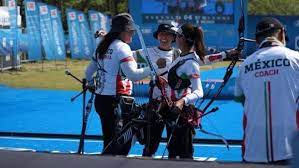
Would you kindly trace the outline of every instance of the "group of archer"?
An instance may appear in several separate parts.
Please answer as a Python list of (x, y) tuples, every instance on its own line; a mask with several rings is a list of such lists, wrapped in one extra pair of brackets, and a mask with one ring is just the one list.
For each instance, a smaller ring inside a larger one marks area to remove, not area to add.
[[(112, 19), (111, 31), (104, 35), (96, 50), (94, 57), (86, 70), (86, 77), (89, 82), (89, 85), (93, 85), (93, 75), (96, 71), (95, 108), (101, 119), (104, 143), (103, 154), (120, 155), (127, 155), (130, 149), (132, 140), (126, 141), (126, 144), (118, 144), (115, 138), (117, 135), (116, 127), (117, 117), (114, 110), (119, 102), (119, 96), (130, 96), (132, 92), (132, 81), (140, 80), (149, 76), (154, 72), (156, 76), (155, 80), (151, 81), (149, 93), (149, 102), (146, 106), (146, 113), (157, 114), (159, 118), (152, 116), (145, 120), (150, 120), (141, 131), (145, 137), (144, 145), (143, 156), (153, 156), (157, 150), (165, 125), (167, 130), (167, 137), (169, 141), (167, 145), (168, 153), (168, 158), (193, 158), (193, 147), (192, 140), (195, 134), (194, 128), (200, 124), (200, 116), (203, 112), (196, 109), (194, 104), (204, 97), (200, 75), (200, 66), (220, 61), (229, 56), (239, 56), (240, 52), (234, 49), (210, 55), (205, 55), (204, 34), (202, 29), (189, 23), (184, 24), (180, 27), (176, 28), (171, 24), (160, 24), (152, 36), (158, 40), (159, 44), (157, 47), (145, 48), (135, 51), (131, 51), (129, 45), (136, 30), (134, 22), (131, 16), (126, 13), (116, 15)], [(143, 57), (151, 66), (137, 69), (136, 57)], [(178, 48), (173, 48), (174, 41)]]
[[(240, 19), (239, 30), (240, 40), (237, 48), (211, 55), (205, 55), (204, 34), (202, 29), (189, 23), (185, 23), (177, 29), (170, 24), (160, 24), (158, 28), (153, 35), (159, 42), (158, 47), (146, 48), (139, 29), (135, 25), (132, 17), (125, 13), (113, 17), (110, 31), (103, 38), (96, 50), (93, 58), (86, 70), (86, 77), (89, 85), (93, 85), (93, 75), (96, 71), (95, 108), (101, 120), (104, 143), (102, 154), (119, 155), (127, 155), (130, 149), (132, 139), (125, 138), (125, 143), (120, 143), (115, 139), (118, 135), (118, 120), (115, 111), (120, 102), (119, 97), (130, 96), (132, 91), (132, 81), (137, 81), (153, 75), (149, 93), (149, 102), (146, 106), (145, 121), (145, 126), (138, 128), (139, 137), (142, 131), (145, 138), (143, 156), (152, 156), (157, 151), (163, 129), (166, 125), (168, 144), (167, 142), (168, 158), (193, 158), (193, 150), (192, 140), (195, 134), (194, 128), (200, 125), (200, 117), (207, 114), (207, 106), (201, 111), (195, 108), (195, 104), (204, 97), (200, 75), (200, 66), (222, 60), (230, 56), (233, 61), (228, 67), (221, 86), (225, 85), (231, 74), (244, 43), (242, 36), (244, 28), (244, 18)], [(242, 157), (244, 161), (254, 162), (281, 163), (288, 162), (292, 156), (291, 143), (292, 134), (299, 129), (299, 53), (286, 47), (286, 31), (283, 25), (276, 18), (264, 18), (256, 26), (255, 38), (258, 50), (248, 57), (239, 67), (239, 71), (236, 80), (234, 93), (237, 101), (242, 102), (244, 106), (243, 121), (243, 127), (244, 133), (242, 147)], [(128, 47), (136, 30), (143, 45), (141, 50), (133, 51)], [(136, 59), (138, 55), (145, 58), (150, 66), (138, 69)], [(275, 74), (268, 76), (258, 76), (254, 74), (275, 69)], [(176, 42), (177, 49), (172, 47), (172, 42)], [(148, 114), (158, 114), (158, 119)], [(129, 130), (126, 135), (133, 134)], [(220, 94), (220, 88), (216, 94)], [(285, 64), (280, 63), (284, 60)]]

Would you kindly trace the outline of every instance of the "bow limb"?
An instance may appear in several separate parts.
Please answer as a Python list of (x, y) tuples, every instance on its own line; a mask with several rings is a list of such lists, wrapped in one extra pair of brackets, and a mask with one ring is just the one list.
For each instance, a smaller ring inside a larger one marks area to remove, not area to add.
[[(236, 58), (232, 58), (232, 60), (228, 67), (226, 69), (225, 76), (224, 74), (223, 81), (220, 86), (216, 93), (207, 104), (203, 109), (202, 112), (203, 112), (202, 116), (207, 116), (207, 115), (209, 112), (206, 114), (205, 114), (207, 110), (221, 93), (226, 84), (229, 80), (233, 72), (233, 70), (238, 60), (237, 56)], [(239, 21), (238, 30), (239, 40), (237, 45), (237, 49), (240, 53), (243, 50), (245, 41), (244, 39), (245, 23), (245, 18), (244, 11), (243, 0), (240, 0), (241, 14)], [(207, 134), (215, 136), (219, 138), (223, 141), (227, 148), (228, 150), (229, 148), (228, 144), (224, 137), (219, 134), (215, 134), (208, 132), (201, 127), (200, 126), (200, 131)]]
[[(202, 111), (203, 111), (204, 114), (210, 106), (216, 99), (219, 96), (223, 89), (226, 84), (230, 78), (233, 72), (233, 70), (238, 60), (237, 56), (236, 58), (232, 58), (232, 60), (228, 67), (226, 69), (225, 76), (224, 74), (223, 81), (220, 86), (216, 93), (207, 104)], [(241, 14), (239, 21), (238, 29), (239, 39), (237, 46), (237, 50), (241, 52), (243, 51), (245, 41), (244, 40), (245, 22), (244, 8), (243, 1), (244, 0), (240, 0)]]

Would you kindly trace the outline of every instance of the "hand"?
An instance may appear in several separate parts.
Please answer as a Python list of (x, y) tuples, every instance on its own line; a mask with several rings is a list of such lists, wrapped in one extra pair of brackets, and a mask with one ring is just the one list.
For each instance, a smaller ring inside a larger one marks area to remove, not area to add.
[(95, 86), (93, 85), (86, 85), (86, 89), (90, 90), (89, 91), (89, 92), (94, 93), (95, 91)]
[(227, 59), (228, 58), (237, 58), (241, 57), (241, 51), (240, 51), (235, 48), (233, 49), (227, 50), (225, 51)]
[(156, 78), (156, 84), (158, 87), (165, 88), (167, 87), (168, 83), (167, 79), (166, 79), (162, 76), (157, 75)]
[(96, 32), (94, 35), (96, 37), (94, 38), (103, 37), (108, 33), (106, 32), (102, 29), (97, 31)]
[(185, 103), (184, 99), (181, 99), (175, 102), (175, 106), (179, 108), (181, 110), (182, 110)]
[(156, 62), (157, 65), (159, 69), (165, 68), (166, 66), (166, 59), (164, 58), (159, 58)]

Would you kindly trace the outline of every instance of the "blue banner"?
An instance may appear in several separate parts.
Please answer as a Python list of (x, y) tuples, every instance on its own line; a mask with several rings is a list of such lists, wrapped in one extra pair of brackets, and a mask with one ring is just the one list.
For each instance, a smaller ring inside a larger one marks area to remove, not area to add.
[(18, 26), (17, 24), (18, 22), (16, 1), (14, 0), (9, 0), (8, 3), (10, 23), (10, 27), (11, 39), (11, 44), (13, 60), (13, 67), (15, 67), (20, 64), (18, 54)]
[(41, 44), (41, 37), (39, 19), (39, 11), (36, 3), (35, 0), (26, 0), (24, 1), (26, 20), (26, 32), (28, 35), (28, 54), (29, 60), (40, 60), (41, 58), (42, 53)]
[(55, 59), (55, 55), (53, 43), (54, 42), (53, 37), (52, 27), (50, 15), (50, 12), (47, 5), (43, 3), (38, 3), (40, 18), (40, 25), (41, 33), (42, 45), (44, 53), (43, 52), (45, 59), (47, 59), (51, 60)]
[(1, 41), (0, 48), (0, 55), (3, 56), (10, 55), (12, 51), (12, 47), (10, 45), (11, 37), (10, 33), (11, 34), (9, 30), (4, 29), (0, 29), (0, 41), (1, 39), (0, 43)]
[(82, 12), (78, 12), (79, 29), (80, 29), (79, 35), (82, 41), (82, 53), (84, 58), (91, 58), (91, 57), (93, 53), (94, 47), (93, 45), (91, 33), (88, 22), (84, 13)]
[[(97, 30), (105, 30), (103, 31), (108, 32), (110, 28), (110, 22), (109, 17), (103, 14), (93, 10), (89, 10), (88, 12), (89, 16), (89, 20), (91, 28), (91, 34), (93, 37)], [(102, 38), (93, 38), (93, 43), (95, 48), (101, 39)]]
[[(299, 51), (299, 30), (298, 32), (299, 26), (299, 20), (298, 16), (282, 16), (268, 15), (268, 17), (273, 17), (279, 20), (285, 26), (287, 35), (289, 39), (286, 44), (287, 47), (291, 49)], [(257, 23), (263, 18), (267, 16), (259, 15), (249, 15), (248, 19), (248, 23), (250, 23), (247, 28), (248, 30), (248, 38), (255, 38), (255, 34), (256, 28), (255, 30)], [(255, 52), (257, 48), (257, 44), (255, 43), (246, 43), (246, 52), (247, 56), (248, 56), (254, 52)]]
[(71, 53), (71, 57), (74, 58), (83, 58), (83, 56), (81, 52), (81, 41), (79, 34), (80, 30), (79, 29), (79, 23), (77, 17), (77, 11), (72, 9), (67, 9), (66, 12), (67, 16), (67, 20), (69, 35), (69, 44)]
[(61, 16), (60, 12), (57, 8), (57, 7), (52, 6), (48, 6), (48, 7), (50, 11), (51, 20), (52, 24), (53, 40), (54, 49), (55, 57), (56, 60), (64, 60), (66, 56), (65, 45), (64, 33), (61, 20)]

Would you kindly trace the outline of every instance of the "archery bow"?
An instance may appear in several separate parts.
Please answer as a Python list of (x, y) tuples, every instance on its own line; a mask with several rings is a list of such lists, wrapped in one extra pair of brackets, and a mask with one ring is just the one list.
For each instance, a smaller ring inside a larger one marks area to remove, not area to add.
[[(202, 112), (201, 118), (205, 116), (218, 110), (218, 108), (214, 108), (211, 110), (207, 112), (206, 113), (207, 110), (212, 104), (220, 94), (225, 86), (229, 80), (233, 72), (233, 70), (236, 64), (239, 59), (238, 57), (231, 57), (232, 61), (231, 62), (226, 69), (225, 76), (224, 74), (223, 81), (220, 86), (216, 93), (210, 100), (203, 109)], [(244, 37), (245, 25), (245, 18), (244, 11), (243, 0), (240, 0), (241, 11), (241, 15), (239, 19), (238, 32), (239, 39), (236, 50), (240, 52), (241, 53), (244, 47), (244, 44), (246, 40)], [(220, 135), (211, 133), (203, 129), (201, 125), (199, 127), (201, 132), (207, 134), (208, 134), (221, 138), (222, 140), (225, 144), (228, 149), (229, 149), (229, 147), (228, 143), (224, 137)]]
[[(206, 111), (210, 106), (216, 99), (220, 94), (226, 84), (230, 78), (233, 72), (233, 70), (238, 60), (239, 60), (238, 57), (232, 57), (232, 61), (231, 62), (226, 69), (226, 72), (223, 78), (223, 81), (220, 86), (217, 92), (216, 93), (202, 110), (204, 115)], [(241, 10), (241, 15), (239, 21), (238, 29), (239, 39), (238, 44), (236, 50), (240, 52), (241, 53), (244, 47), (245, 40), (244, 36), (245, 26), (245, 18), (244, 13), (243, 0), (240, 0)]]
[[(140, 42), (143, 50), (144, 51), (146, 60), (151, 70), (151, 83), (153, 86), (155, 85), (157, 73), (149, 57), (149, 54), (147, 49), (139, 26), (135, 24), (136, 31), (138, 35), (139, 39)], [(146, 140), (147, 144), (145, 149), (147, 153), (150, 153), (150, 139), (151, 141), (150, 133), (151, 125), (150, 123), (152, 119), (149, 109), (147, 107), (146, 112), (146, 118), (148, 123), (147, 128), (147, 136)], [(149, 101), (151, 102), (151, 95)]]

